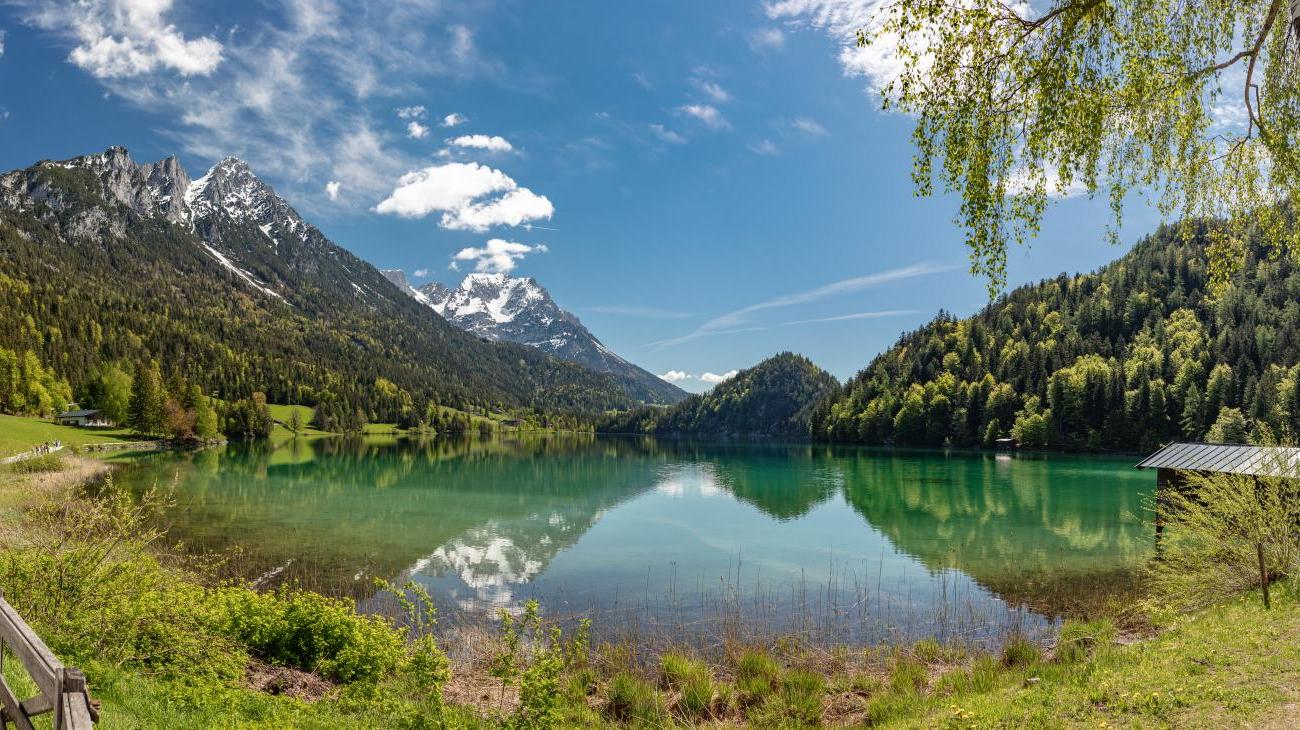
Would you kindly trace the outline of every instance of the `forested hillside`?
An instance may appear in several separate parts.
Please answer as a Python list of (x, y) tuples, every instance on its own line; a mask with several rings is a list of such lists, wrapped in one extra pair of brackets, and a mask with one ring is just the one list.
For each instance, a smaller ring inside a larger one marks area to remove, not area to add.
[(1208, 291), (1204, 230), (1187, 244), (1172, 229), (1161, 229), (1118, 260), (1091, 274), (1058, 277), (1014, 290), (968, 320), (941, 313), (932, 323), (905, 335), (817, 409), (812, 423), (815, 439), (867, 443), (978, 445), (1009, 434), (1028, 447), (1147, 450), (1169, 440), (1242, 440), (1252, 427), (1300, 432), (1300, 271), (1291, 260), (1267, 257), (1257, 245), (1232, 287), (1216, 299)]
[(811, 413), (814, 406), (834, 391), (838, 384), (833, 377), (802, 356), (787, 352), (772, 357), (720, 384), (707, 393), (694, 395), (669, 408), (646, 407), (615, 416), (598, 426), (597, 432), (625, 434), (633, 433), (666, 436), (706, 436), (807, 438)]
[[(593, 411), (635, 403), (612, 378), (519, 345), (485, 342), (458, 329), (399, 291), (375, 269), (324, 238), (237, 160), (225, 160), (192, 185), (174, 160), (138, 166), (118, 147), (104, 153), (61, 163), (45, 163), (0, 177), (0, 344), (20, 354), (29, 351), (84, 398), (96, 371), (115, 363), (128, 373), (156, 361), (166, 381), (186, 381), (230, 401), (262, 391), (270, 402), (320, 404), (352, 420), (396, 421), (419, 417), (434, 403), (461, 407)], [(189, 211), (175, 212), (182, 193)], [(160, 170), (178, 176), (158, 183)]]

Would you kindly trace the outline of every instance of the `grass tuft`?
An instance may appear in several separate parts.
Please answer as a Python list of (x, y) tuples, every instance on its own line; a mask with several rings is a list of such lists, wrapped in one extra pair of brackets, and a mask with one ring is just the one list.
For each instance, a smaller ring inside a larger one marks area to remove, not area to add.
[(661, 668), (665, 685), (671, 689), (677, 690), (680, 694), (676, 707), (685, 720), (705, 719), (711, 715), (713, 698), (715, 690), (711, 668), (705, 663), (674, 652), (668, 652), (661, 657)]
[(1019, 668), (1031, 665), (1039, 661), (1041, 657), (1041, 652), (1038, 646), (1023, 635), (1018, 633), (1010, 635), (1002, 648), (1002, 665), (1008, 668)]

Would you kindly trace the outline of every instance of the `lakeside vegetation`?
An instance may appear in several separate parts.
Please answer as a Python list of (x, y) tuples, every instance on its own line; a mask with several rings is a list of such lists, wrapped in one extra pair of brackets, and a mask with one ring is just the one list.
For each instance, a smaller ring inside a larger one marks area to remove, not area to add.
[[(223, 726), (234, 721), (280, 727), (427, 727), (692, 726), (704, 723), (798, 726), (852, 724), (906, 727), (1080, 724), (1194, 726), (1288, 718), (1300, 647), (1286, 638), (1300, 628), (1300, 592), (1290, 578), (1272, 584), (1272, 609), (1265, 609), (1257, 592), (1227, 597), (1190, 613), (1173, 612), (1164, 601), (1147, 601), (1122, 614), (1077, 616), (1061, 626), (1054, 642), (1036, 644), (1012, 633), (994, 649), (928, 640), (905, 646), (861, 647), (810, 644), (794, 636), (748, 636), (742, 631), (705, 644), (592, 639), (588, 625), (544, 620), (544, 605), (476, 629), (439, 627), (434, 609), (420, 591), (384, 585), (387, 609), (363, 617), (351, 603), (288, 588), (266, 594), (206, 577), (205, 567), (162, 552), (148, 516), (170, 508), (165, 494), (131, 499), (111, 483), (81, 480), (102, 474), (98, 463), (69, 457), (43, 475), (0, 473), (0, 501), (16, 508), (3, 514), (0, 577), (8, 598), (65, 660), (88, 671), (94, 696), (103, 702), (104, 727)], [(37, 578), (54, 568), (71, 579), (53, 588)], [(21, 680), (11, 661), (6, 677)]]

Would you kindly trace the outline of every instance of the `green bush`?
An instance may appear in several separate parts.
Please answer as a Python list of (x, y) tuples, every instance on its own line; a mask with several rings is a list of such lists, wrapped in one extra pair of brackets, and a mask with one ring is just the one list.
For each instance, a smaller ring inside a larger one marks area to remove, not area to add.
[(405, 653), (404, 634), (379, 617), (358, 615), (351, 600), (329, 598), (311, 592), (285, 589), (264, 594), (243, 588), (228, 588), (216, 592), (217, 601), (223, 610), (222, 628), (228, 635), (246, 646), (253, 655), (269, 663), (311, 671), (339, 682), (373, 681), (393, 672), (403, 660)]
[(11, 471), (18, 474), (29, 474), (59, 472), (65, 469), (66, 465), (60, 453), (50, 453), (36, 456), (15, 462), (10, 465)]
[(679, 692), (680, 696), (677, 705), (684, 719), (695, 720), (707, 718), (711, 715), (714, 688), (712, 672), (708, 665), (680, 654), (670, 652), (661, 656), (661, 668), (666, 686)]
[(1041, 658), (1040, 648), (1026, 637), (1020, 634), (1012, 634), (1005, 642), (1002, 649), (1002, 664), (1009, 668), (1024, 667), (1036, 663)]

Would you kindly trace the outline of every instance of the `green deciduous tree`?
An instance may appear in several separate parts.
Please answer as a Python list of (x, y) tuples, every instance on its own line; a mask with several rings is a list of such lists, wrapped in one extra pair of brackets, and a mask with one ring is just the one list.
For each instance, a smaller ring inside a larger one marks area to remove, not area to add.
[(899, 0), (888, 4), (879, 20), (859, 32), (859, 45), (887, 44), (900, 68), (883, 84), (884, 103), (916, 117), (914, 182), (921, 195), (936, 187), (961, 194), (958, 222), (966, 228), (973, 272), (988, 278), (991, 294), (1003, 285), (1008, 242), (1021, 242), (1035, 234), (1051, 197), (1080, 190), (1105, 196), (1111, 204), (1110, 237), (1117, 235), (1125, 199), (1135, 190), (1153, 197), (1164, 215), (1181, 217), (1189, 234), (1198, 220), (1217, 220), (1211, 235), (1211, 266), (1217, 288), (1244, 263), (1247, 238), (1256, 235), (1278, 250), (1300, 252), (1300, 231), (1277, 201), (1293, 199), (1300, 190), (1300, 84), (1289, 0), (1255, 0), (1243, 3), (1160, 0), (1057, 0), (1041, 5), (990, 0)]

